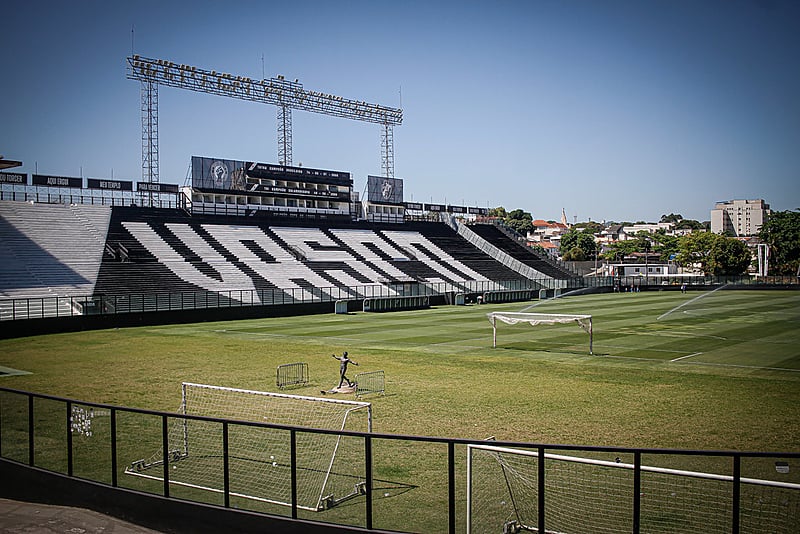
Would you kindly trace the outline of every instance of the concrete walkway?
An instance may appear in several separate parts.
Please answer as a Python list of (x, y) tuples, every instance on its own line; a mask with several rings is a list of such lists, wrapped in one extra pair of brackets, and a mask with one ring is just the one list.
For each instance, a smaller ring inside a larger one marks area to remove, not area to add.
[(55, 533), (78, 534), (108, 533), (119, 534), (145, 534), (158, 532), (116, 518), (85, 509), (8, 500), (0, 498), (0, 533)]

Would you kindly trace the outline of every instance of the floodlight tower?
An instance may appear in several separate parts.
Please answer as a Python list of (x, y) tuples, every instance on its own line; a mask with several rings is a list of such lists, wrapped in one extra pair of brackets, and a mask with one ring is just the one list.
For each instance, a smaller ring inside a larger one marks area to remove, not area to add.
[(304, 89), (301, 83), (289, 81), (280, 75), (271, 79), (253, 80), (247, 77), (221, 73), (165, 60), (145, 58), (138, 55), (127, 57), (126, 78), (140, 81), (142, 94), (142, 145), (143, 181), (158, 182), (158, 85), (162, 85), (277, 106), (278, 130), (278, 158), (281, 164), (292, 165), (292, 110), (301, 110), (355, 120), (375, 123), (381, 125), (381, 155), (383, 176), (394, 178), (393, 126), (402, 124), (402, 109), (383, 106)]

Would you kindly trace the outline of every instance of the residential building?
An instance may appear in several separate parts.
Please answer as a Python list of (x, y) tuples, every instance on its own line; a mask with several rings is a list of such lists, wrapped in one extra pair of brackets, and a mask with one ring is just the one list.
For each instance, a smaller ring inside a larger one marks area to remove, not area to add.
[(721, 234), (726, 234), (736, 237), (752, 236), (757, 234), (771, 212), (769, 205), (761, 199), (755, 200), (734, 200), (717, 202), (711, 212), (711, 232)]
[(565, 223), (551, 222), (539, 219), (532, 221), (533, 230), (528, 235), (528, 239), (533, 242), (538, 243), (545, 241), (558, 241), (563, 234), (567, 232), (569, 228)]

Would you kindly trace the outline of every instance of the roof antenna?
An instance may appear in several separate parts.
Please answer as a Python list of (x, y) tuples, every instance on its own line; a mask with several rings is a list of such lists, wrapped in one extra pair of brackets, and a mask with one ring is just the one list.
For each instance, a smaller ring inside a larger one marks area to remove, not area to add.
[(131, 32), (131, 54), (133, 57), (134, 53), (134, 36), (135, 34), (134, 29), (135, 27), (132, 23)]

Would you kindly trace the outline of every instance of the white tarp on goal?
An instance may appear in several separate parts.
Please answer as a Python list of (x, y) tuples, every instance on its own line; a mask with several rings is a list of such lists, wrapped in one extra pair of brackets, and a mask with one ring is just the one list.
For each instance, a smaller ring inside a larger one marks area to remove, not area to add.
[(593, 348), (592, 315), (556, 314), (527, 313), (519, 312), (491, 312), (486, 315), (493, 326), (493, 347), (496, 347), (497, 341), (497, 322), (498, 320), (506, 324), (515, 325), (522, 323), (526, 323), (532, 326), (570, 323), (575, 322), (585, 331), (590, 335), (590, 354), (593, 354)]

